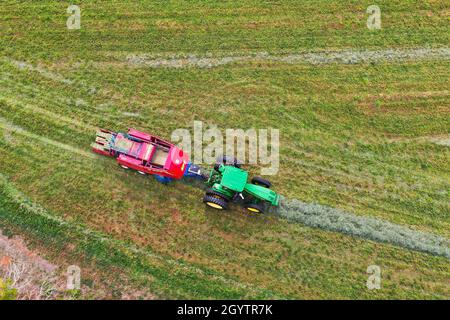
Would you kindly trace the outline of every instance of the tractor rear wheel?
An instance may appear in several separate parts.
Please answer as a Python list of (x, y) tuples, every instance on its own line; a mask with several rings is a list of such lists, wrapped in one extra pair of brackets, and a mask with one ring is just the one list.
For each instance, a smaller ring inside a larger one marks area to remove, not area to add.
[(228, 208), (228, 201), (224, 198), (220, 196), (206, 194), (203, 199), (203, 202), (210, 207), (215, 208), (213, 209), (223, 210)]
[(271, 186), (271, 182), (267, 180), (260, 177), (255, 177), (253, 178), (252, 178), (251, 182), (254, 184), (262, 186), (266, 188), (270, 188)]
[(258, 203), (249, 203), (245, 205), (245, 207), (249, 212), (253, 214), (257, 214), (264, 213), (264, 206), (262, 204)]
[(206, 195), (214, 196), (216, 197), (225, 199), (227, 202), (231, 200), (231, 198), (226, 195), (223, 194), (212, 189), (213, 188), (208, 188), (206, 191)]

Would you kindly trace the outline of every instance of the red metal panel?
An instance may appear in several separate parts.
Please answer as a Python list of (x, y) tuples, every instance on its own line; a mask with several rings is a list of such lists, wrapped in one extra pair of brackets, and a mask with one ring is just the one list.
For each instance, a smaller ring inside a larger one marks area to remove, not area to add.
[[(127, 150), (120, 151), (128, 154), (121, 154), (117, 159), (118, 163), (132, 169), (147, 173), (148, 174), (156, 174), (165, 177), (169, 177), (179, 179), (183, 177), (185, 168), (189, 161), (189, 156), (180, 149), (172, 144), (155, 136), (138, 131), (134, 129), (128, 129), (128, 135), (144, 141), (143, 143), (135, 142), (123, 145)], [(144, 166), (142, 158), (149, 158), (144, 161), (150, 161), (156, 149), (155, 144), (161, 145), (166, 148), (170, 148), (168, 156), (163, 169), (152, 165)], [(96, 153), (108, 156), (114, 156), (109, 152), (98, 149), (92, 149)], [(122, 144), (118, 141), (122, 139), (130, 141), (125, 137), (118, 133), (116, 142), (118, 145)], [(104, 132), (112, 133), (111, 131), (105, 130), (103, 129)], [(141, 159), (136, 159), (135, 157), (139, 157)]]
[(130, 128), (128, 132), (129, 135), (137, 138), (143, 140), (150, 141), (152, 136), (150, 135), (137, 130), (133, 129)]
[(94, 148), (92, 148), (92, 151), (98, 154), (104, 155), (107, 156), (111, 156), (113, 155), (109, 153), (111, 152), (104, 151)]

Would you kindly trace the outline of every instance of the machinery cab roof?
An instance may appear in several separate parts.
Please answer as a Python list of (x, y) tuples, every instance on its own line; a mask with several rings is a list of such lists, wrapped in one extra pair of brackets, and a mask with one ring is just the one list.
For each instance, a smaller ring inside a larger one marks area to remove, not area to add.
[(247, 184), (248, 174), (247, 172), (239, 168), (232, 166), (228, 166), (222, 165), (219, 169), (222, 175), (221, 185), (227, 188), (236, 192), (242, 192)]

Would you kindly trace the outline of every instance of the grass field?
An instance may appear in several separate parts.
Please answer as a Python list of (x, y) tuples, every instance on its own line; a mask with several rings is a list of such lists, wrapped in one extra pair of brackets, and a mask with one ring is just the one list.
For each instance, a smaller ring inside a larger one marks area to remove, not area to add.
[[(362, 299), (403, 298), (450, 299), (449, 259), (292, 223), (273, 215), (250, 217), (238, 208), (222, 214), (204, 208), (201, 189), (179, 182), (166, 186), (132, 172), (122, 171), (112, 159), (99, 157), (89, 151), (97, 126), (120, 131), (133, 127), (168, 138), (176, 128), (191, 128), (194, 120), (225, 128), (276, 128), (280, 130), (280, 171), (270, 178), (276, 190), (288, 198), (339, 208), (359, 216), (371, 217), (450, 238), (450, 164), (449, 19), (450, 9), (446, 1), (378, 1), (382, 14), (382, 30), (369, 30), (366, 26), (368, 1), (105, 1), (82, 1), (80, 30), (66, 30), (68, 1), (14, 1), (4, 0), (0, 6), (0, 225), (4, 233), (21, 235), (34, 250), (63, 269), (72, 264), (81, 266), (83, 286), (109, 283), (103, 297), (121, 297), (130, 291), (148, 293), (158, 298), (239, 298)], [(368, 62), (349, 63), (338, 61), (316, 64), (298, 59), (290, 62), (281, 58), (313, 52), (323, 54), (342, 52), (376, 52), (385, 57)], [(382, 271), (381, 290), (367, 290), (367, 266), (378, 265)], [(247, 58), (205, 67), (193, 64), (177, 67), (176, 61), (194, 58), (215, 62), (234, 57)], [(426, 53), (391, 60), (389, 50), (403, 51), (424, 49)], [(429, 49), (448, 50), (438, 56), (426, 56)], [(166, 60), (166, 66), (151, 64), (157, 59)], [(249, 170), (255, 174), (260, 170), (255, 166)]]

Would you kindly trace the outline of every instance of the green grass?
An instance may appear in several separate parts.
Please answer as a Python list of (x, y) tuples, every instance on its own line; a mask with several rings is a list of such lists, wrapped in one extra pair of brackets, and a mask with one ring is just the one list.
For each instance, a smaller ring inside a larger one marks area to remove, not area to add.
[[(134, 127), (168, 138), (175, 128), (192, 128), (192, 121), (200, 120), (220, 128), (278, 128), (280, 132), (280, 172), (271, 178), (276, 190), (288, 197), (318, 203), (450, 237), (450, 168), (448, 147), (431, 143), (430, 137), (450, 134), (448, 78), (449, 60), (389, 62), (350, 65), (336, 64), (313, 65), (262, 61), (239, 62), (209, 69), (189, 68), (184, 69), (133, 67), (124, 61), (128, 54), (170, 55), (195, 53), (222, 56), (268, 51), (274, 54), (329, 49), (381, 49), (448, 46), (448, 14), (444, 1), (381, 1), (382, 31), (367, 31), (365, 8), (373, 3), (354, 1), (349, 4), (325, 1), (239, 2), (131, 2), (87, 1), (82, 4), (82, 30), (69, 32), (65, 27), (67, 2), (5, 1), (1, 8), (0, 37), (0, 88), (0, 172), (8, 178), (6, 185), (19, 190), (67, 225), (61, 226), (48, 219), (25, 212), (2, 190), (0, 226), (23, 235), (48, 257), (69, 262), (79, 258), (80, 264), (93, 265), (112, 277), (117, 269), (133, 285), (165, 298), (249, 298), (266, 297), (295, 298), (449, 298), (448, 278), (449, 260), (294, 224), (272, 217), (248, 217), (238, 209), (222, 214), (205, 209), (201, 202), (202, 192), (181, 182), (165, 186), (130, 172), (122, 172), (112, 159), (87, 155), (97, 126), (118, 130)], [(366, 267), (375, 263), (382, 268), (382, 289), (374, 292), (366, 289)], [(202, 270), (204, 276), (172, 270), (174, 264)], [(10, 132), (2, 122), (20, 126), (28, 134)], [(23, 61), (39, 69), (20, 68), (10, 60)], [(111, 242), (101, 243), (91, 232), (107, 237)], [(58, 258), (63, 247), (69, 253)], [(131, 247), (139, 249), (138, 253), (129, 253)], [(145, 253), (161, 257), (152, 260)], [(74, 149), (58, 147), (58, 142)], [(224, 283), (215, 276), (231, 280)], [(123, 112), (139, 114), (136, 118)]]

